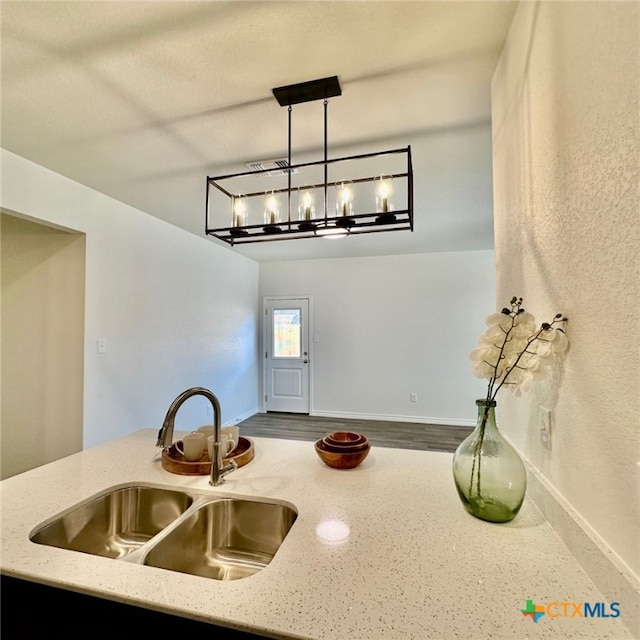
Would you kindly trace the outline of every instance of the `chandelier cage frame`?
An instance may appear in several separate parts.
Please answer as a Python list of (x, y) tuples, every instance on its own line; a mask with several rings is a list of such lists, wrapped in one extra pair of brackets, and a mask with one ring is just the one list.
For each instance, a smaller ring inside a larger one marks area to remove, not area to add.
[[(342, 94), (337, 76), (326, 78), (273, 89), (273, 93), (280, 105), (288, 107), (288, 150), (286, 164), (280, 161), (273, 170), (264, 168), (212, 177), (207, 175), (206, 188), (205, 232), (231, 245), (306, 238), (406, 230), (413, 231), (413, 171), (410, 146), (389, 150), (328, 159), (327, 140), (328, 99)], [(291, 149), (292, 105), (317, 100), (324, 101), (324, 156), (322, 160), (291, 164)], [(257, 188), (255, 184), (266, 179), (271, 183), (265, 188)], [(385, 197), (380, 198), (382, 184)], [(280, 208), (282, 198), (285, 206)]]

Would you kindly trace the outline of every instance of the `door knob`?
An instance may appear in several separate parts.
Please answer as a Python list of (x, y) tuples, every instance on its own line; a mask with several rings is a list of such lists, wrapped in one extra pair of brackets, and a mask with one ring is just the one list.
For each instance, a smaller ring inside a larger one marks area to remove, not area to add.
[(306, 359), (302, 361), (304, 362), (302, 363), (307, 364), (308, 362), (308, 360)]

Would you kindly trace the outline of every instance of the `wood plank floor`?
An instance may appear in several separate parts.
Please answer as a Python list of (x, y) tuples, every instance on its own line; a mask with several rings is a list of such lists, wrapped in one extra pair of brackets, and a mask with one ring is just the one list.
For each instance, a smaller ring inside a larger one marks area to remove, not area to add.
[(373, 446), (451, 452), (471, 433), (472, 427), (444, 425), (437, 425), (371, 420), (340, 419), (323, 417), (315, 417), (303, 414), (269, 412), (256, 414), (239, 424), (241, 434), (248, 436), (314, 441), (333, 431), (347, 430), (365, 434)]

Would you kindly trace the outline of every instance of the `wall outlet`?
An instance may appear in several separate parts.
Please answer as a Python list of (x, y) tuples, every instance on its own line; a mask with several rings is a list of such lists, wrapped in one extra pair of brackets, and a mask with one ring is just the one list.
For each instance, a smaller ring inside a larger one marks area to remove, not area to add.
[(417, 393), (410, 393), (409, 400), (410, 398), (410, 402), (415, 403), (417, 402)]
[(541, 408), (540, 417), (540, 438), (543, 445), (547, 450), (551, 451), (552, 447), (552, 411), (549, 409)]

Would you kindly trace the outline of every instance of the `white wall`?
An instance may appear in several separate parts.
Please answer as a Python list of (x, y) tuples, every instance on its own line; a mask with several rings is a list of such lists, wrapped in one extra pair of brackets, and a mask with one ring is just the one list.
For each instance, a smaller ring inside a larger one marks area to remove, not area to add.
[[(314, 388), (312, 413), (413, 421), (431, 423), (474, 424), (476, 411), (474, 400), (484, 395), (484, 384), (471, 375), (468, 357), (484, 327), (484, 318), (495, 306), (494, 251), (464, 252), (262, 263), (260, 267), (260, 295), (311, 295), (313, 299), (313, 332), (320, 340), (312, 346)], [(410, 393), (418, 393), (418, 403), (410, 403)]]
[[(179, 229), (3, 150), (0, 207), (33, 219), (86, 233), (86, 290), (84, 368), (84, 448), (89, 447), (144, 427), (159, 428), (169, 405), (180, 392), (195, 385), (211, 389), (220, 398), (224, 423), (257, 411), (258, 264)], [(182, 406), (175, 427), (187, 430), (210, 421), (206, 400), (194, 397)], [(107, 339), (107, 354), (97, 354), (97, 338)], [(149, 442), (151, 456), (155, 442)]]
[[(498, 299), (503, 304), (513, 295), (523, 295), (527, 309), (542, 317), (561, 311), (569, 317), (568, 333), (571, 345), (557, 392), (547, 385), (528, 397), (499, 399), (499, 419), (503, 429), (560, 498), (566, 501), (595, 535), (637, 577), (640, 572), (640, 508), (639, 493), (640, 417), (639, 271), (640, 171), (639, 130), (640, 6), (637, 2), (535, 3), (521, 3), (493, 83), (495, 225)], [(550, 403), (553, 410), (552, 449), (540, 445), (538, 414), (541, 403)]]

